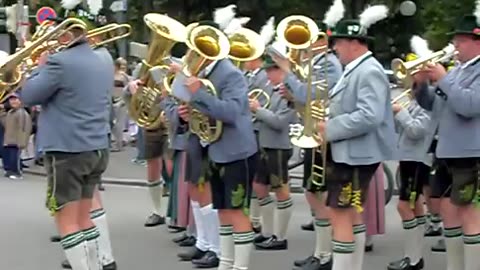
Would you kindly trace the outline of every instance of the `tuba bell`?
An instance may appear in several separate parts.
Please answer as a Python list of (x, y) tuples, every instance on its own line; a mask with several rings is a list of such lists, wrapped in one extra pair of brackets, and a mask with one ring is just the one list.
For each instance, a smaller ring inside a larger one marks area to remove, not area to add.
[[(193, 76), (197, 76), (208, 66), (211, 61), (215, 61), (223, 59), (227, 57), (230, 49), (229, 41), (225, 34), (219, 30), (211, 26), (194, 24), (187, 27), (187, 37), (186, 44), (189, 49), (183, 60), (182, 71), (176, 79), (179, 84), (187, 77)], [(190, 107), (189, 130), (203, 141), (210, 143), (214, 142), (220, 138), (222, 132), (223, 122), (211, 119), (207, 116), (203, 114), (198, 110)], [(201, 79), (202, 83), (207, 87), (207, 90), (211, 95), (218, 96), (215, 88), (209, 80), (205, 79)], [(168, 78), (165, 78), (164, 85), (168, 92), (173, 94), (175, 83), (171, 83)]]
[(170, 51), (176, 43), (185, 41), (186, 33), (186, 27), (179, 22), (165, 15), (151, 13), (144, 16), (144, 22), (151, 31), (151, 37), (146, 58), (142, 61), (142, 65), (139, 74), (139, 78), (143, 81), (144, 85), (138, 89), (136, 93), (132, 95), (129, 105), (129, 113), (131, 118), (140, 126), (148, 130), (158, 129), (162, 123), (161, 110), (158, 105), (162, 95), (162, 90), (157, 86), (157, 82), (153, 78), (148, 71), (154, 67), (169, 71), (169, 66), (165, 64), (165, 59), (170, 56)]

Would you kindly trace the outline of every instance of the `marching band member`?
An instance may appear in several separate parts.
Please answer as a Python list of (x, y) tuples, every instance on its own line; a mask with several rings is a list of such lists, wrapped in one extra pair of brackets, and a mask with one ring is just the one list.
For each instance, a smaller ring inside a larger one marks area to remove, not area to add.
[(397, 208), (401, 218), (404, 230), (405, 237), (404, 246), (404, 256), (401, 260), (393, 262), (388, 265), (388, 270), (422, 269), (424, 264), (422, 254), (426, 219), (423, 204), (423, 200), (419, 199), (422, 193), (424, 184), (428, 181), (430, 174), (430, 167), (432, 164), (432, 159), (428, 151), (436, 129), (427, 112), (419, 106), (415, 100), (410, 100), (408, 107), (404, 108), (400, 103), (394, 103), (392, 107), (395, 118), (396, 129), (399, 135), (397, 147), (398, 147), (400, 178), (401, 185), (399, 189), (400, 196)]
[[(423, 108), (432, 111), (432, 117), (438, 117), (439, 122), (438, 141), (436, 152), (436, 156), (451, 175), (451, 182), (447, 183), (450, 199), (443, 197), (441, 211), (444, 224), (444, 233), (447, 251), (447, 270), (458, 269), (477, 270), (480, 263), (478, 255), (480, 251), (480, 212), (474, 205), (478, 205), (480, 160), (480, 142), (477, 137), (480, 124), (480, 96), (478, 90), (480, 82), (478, 79), (480, 75), (480, 41), (479, 37), (480, 27), (480, 6), (478, 2), (474, 15), (465, 15), (458, 23), (453, 34), (453, 43), (458, 53), (457, 58), (461, 64), (447, 73), (444, 67), (439, 64), (429, 66), (426, 70), (415, 75), (415, 93), (419, 103)], [(428, 80), (438, 83), (436, 88), (428, 88)]]
[(365, 200), (366, 193), (373, 175), (382, 161), (393, 159), (395, 135), (393, 124), (393, 113), (391, 108), (389, 83), (381, 65), (373, 56), (368, 47), (367, 43), (370, 38), (368, 29), (371, 25), (388, 16), (388, 7), (381, 5), (375, 5), (367, 8), (360, 16), (360, 20), (342, 20), (335, 26), (335, 33), (331, 36), (334, 40), (334, 48), (338, 55), (341, 63), (346, 65), (341, 78), (329, 95), (330, 105), (329, 119), (325, 122), (319, 122), (318, 127), (322, 137), (330, 143), (327, 159), (327, 204), (330, 208), (330, 219), (333, 229), (333, 270), (361, 269), (363, 264), (365, 241), (365, 226), (361, 217), (362, 204)]
[[(21, 99), (30, 106), (42, 104), (42, 113), (39, 119), (39, 143), (45, 152), (46, 169), (49, 185), (47, 199), (47, 205), (54, 215), (59, 232), (62, 238), (61, 243), (73, 270), (101, 269), (99, 254), (99, 230), (92, 221), (90, 213), (93, 195), (108, 164), (109, 148), (108, 131), (109, 99), (113, 84), (113, 65), (108, 65), (93, 52), (86, 39), (84, 30), (74, 27), (59, 38), (63, 41), (77, 40), (63, 51), (50, 56), (43, 54), (40, 60), (40, 68), (34, 71), (27, 80), (22, 90)], [(57, 124), (65, 128), (56, 130)]]
[[(257, 173), (253, 187), (258, 197), (261, 206), (262, 226), (262, 233), (255, 238), (255, 244), (257, 249), (268, 250), (280, 250), (287, 249), (288, 245), (286, 235), (293, 208), (293, 201), (290, 196), (288, 170), (288, 161), (292, 154), (292, 148), (289, 135), (289, 126), (295, 118), (296, 114), (295, 110), (278, 93), (279, 85), (283, 83), (286, 73), (278, 67), (269, 56), (266, 56), (263, 68), (267, 74), (271, 85), (264, 86), (263, 90), (270, 96), (270, 104), (268, 108), (263, 108), (257, 99), (250, 99), (250, 109), (259, 123), (258, 140), (260, 149), (259, 162), (257, 166)], [(276, 213), (274, 213), (274, 200), (269, 196), (270, 189), (274, 191), (277, 199), (276, 208)]]

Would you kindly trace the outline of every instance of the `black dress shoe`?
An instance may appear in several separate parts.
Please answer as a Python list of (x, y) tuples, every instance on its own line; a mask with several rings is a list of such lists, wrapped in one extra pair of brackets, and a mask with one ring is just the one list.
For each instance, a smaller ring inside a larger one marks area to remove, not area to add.
[[(103, 266), (103, 270), (117, 270), (117, 266), (115, 261), (113, 262)], [(69, 264), (68, 260), (64, 260), (61, 264), (62, 268), (67, 269), (72, 269), (71, 265)]]
[(255, 244), (257, 243), (261, 243), (269, 239), (269, 237), (266, 237), (260, 234), (259, 234), (254, 238), (254, 242)]
[(436, 229), (433, 226), (429, 225), (424, 234), (425, 237), (432, 237), (441, 236), (443, 233), (443, 229), (440, 227)]
[(185, 233), (181, 235), (172, 239), (173, 242), (175, 243), (179, 243), (185, 240), (190, 237), (191, 236), (189, 236)]
[(168, 229), (170, 233), (177, 233), (186, 231), (186, 228), (173, 225), (168, 225)]
[(191, 261), (195, 259), (199, 259), (203, 257), (207, 252), (201, 250), (196, 247), (194, 247), (192, 248), (186, 252), (182, 253), (180, 253), (177, 255), (181, 260), (182, 261)]
[(317, 258), (312, 256), (309, 261), (308, 261), (298, 269), (301, 270), (331, 270), (333, 265), (331, 258), (328, 262), (322, 264), (320, 259)]
[(191, 247), (195, 245), (196, 243), (196, 238), (192, 236), (189, 237), (183, 241), (179, 243), (178, 243), (180, 247)]
[(446, 252), (446, 247), (445, 240), (443, 239), (439, 239), (441, 240), (438, 240), (436, 244), (431, 247), (431, 251), (434, 252)]
[(161, 225), (165, 224), (165, 217), (163, 217), (159, 215), (152, 213), (147, 219), (145, 223), (145, 227), (152, 227)]
[(219, 263), (219, 259), (215, 253), (211, 251), (207, 251), (204, 255), (204, 256), (199, 259), (193, 259), (192, 262), (196, 267), (197, 268), (214, 268), (218, 267)]
[(307, 231), (314, 231), (314, 225), (312, 220), (311, 222), (304, 224), (301, 225), (301, 229)]
[(301, 267), (306, 264), (315, 257), (312, 255), (304, 259), (296, 260), (294, 262), (294, 266), (299, 267)]
[(373, 250), (373, 246), (374, 248), (373, 244), (369, 244), (371, 245), (366, 245), (365, 248), (365, 252), (372, 252)]
[(410, 258), (406, 257), (400, 260), (389, 263), (388, 267), (386, 268), (389, 270), (420, 270), (424, 268), (424, 262), (422, 258), (417, 264), (413, 265), (411, 265), (411, 263)]
[(255, 243), (255, 246), (257, 250), (287, 250), (288, 248), (288, 242), (285, 238), (285, 240), (278, 240), (276, 236), (272, 236), (267, 240), (263, 242), (259, 243)]
[(54, 235), (50, 237), (50, 241), (55, 243), (56, 242), (60, 242), (61, 240), (61, 236), (57, 235)]

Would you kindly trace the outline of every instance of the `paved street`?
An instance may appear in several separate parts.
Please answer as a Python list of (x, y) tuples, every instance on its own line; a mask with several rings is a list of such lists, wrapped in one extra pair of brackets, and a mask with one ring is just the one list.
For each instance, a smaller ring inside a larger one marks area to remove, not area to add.
[[(0, 202), (2, 214), (0, 220), (0, 269), (11, 270), (60, 270), (59, 263), (64, 257), (58, 244), (49, 243), (48, 237), (55, 232), (53, 223), (44, 207), (45, 189), (45, 182), (43, 177), (26, 175), (24, 180), (16, 181), (0, 178)], [(107, 185), (107, 190), (103, 193), (111, 230), (114, 252), (121, 269), (126, 270), (192, 269), (190, 263), (181, 263), (177, 261), (176, 254), (179, 250), (170, 240), (174, 235), (168, 233), (165, 227), (147, 229), (143, 228), (143, 222), (149, 211), (149, 200), (147, 196), (147, 191), (143, 188)], [(295, 203), (295, 209), (289, 232), (289, 252), (253, 252), (251, 270), (270, 269), (286, 270), (291, 269), (292, 260), (310, 254), (314, 238), (312, 232), (299, 231), (300, 224), (308, 219), (309, 212), (304, 199), (301, 195), (294, 195)], [(387, 234), (376, 238), (374, 252), (367, 255), (364, 270), (376, 270), (385, 269), (385, 265), (390, 259), (397, 258), (401, 251), (401, 228), (393, 201), (387, 208)], [(426, 262), (426, 270), (444, 269), (444, 260), (442, 255), (433, 255), (426, 251), (428, 247), (435, 240), (430, 238), (425, 246)]]

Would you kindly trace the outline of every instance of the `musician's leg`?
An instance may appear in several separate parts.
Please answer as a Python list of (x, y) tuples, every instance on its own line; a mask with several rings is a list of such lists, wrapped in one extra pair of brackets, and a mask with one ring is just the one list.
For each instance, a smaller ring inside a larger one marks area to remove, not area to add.
[(114, 259), (111, 244), (109, 231), (106, 213), (103, 207), (100, 193), (97, 187), (94, 194), (92, 208), (90, 214), (92, 220), (98, 228), (100, 234), (99, 241), (99, 252), (102, 265), (108, 265), (114, 263)]
[(261, 243), (267, 240), (273, 236), (274, 230), (274, 216), (275, 202), (272, 196), (270, 196), (269, 189), (270, 174), (266, 155), (263, 154), (259, 156), (257, 167), (257, 173), (254, 180), (253, 186), (253, 190), (258, 198), (262, 220), (261, 233), (255, 237), (255, 244)]
[(250, 217), (252, 224), (253, 230), (257, 233), (261, 232), (261, 225), (262, 227), (261, 220), (261, 211), (258, 197), (255, 192), (252, 192), (252, 196), (250, 204)]

